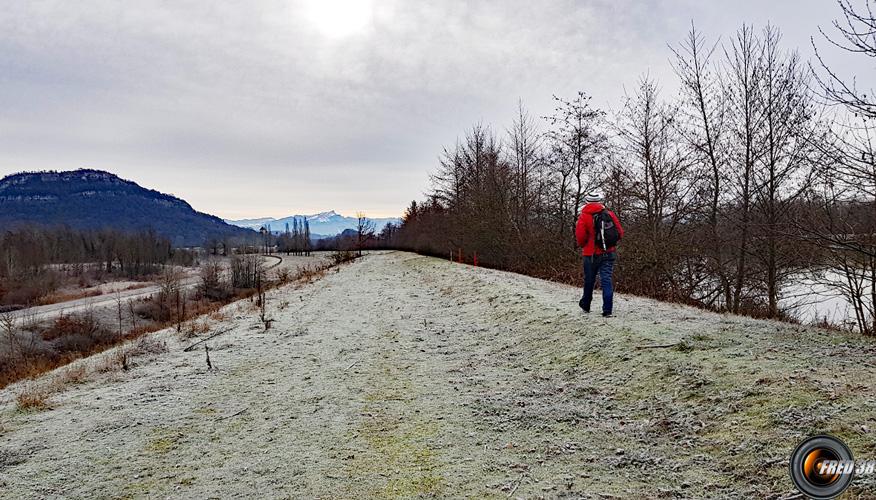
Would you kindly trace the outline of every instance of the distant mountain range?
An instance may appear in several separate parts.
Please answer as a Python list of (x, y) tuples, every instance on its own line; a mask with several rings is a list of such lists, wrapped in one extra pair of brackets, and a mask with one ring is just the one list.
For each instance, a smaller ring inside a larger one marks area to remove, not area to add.
[(0, 179), (0, 230), (31, 225), (57, 226), (64, 225), (78, 229), (92, 229), (111, 228), (126, 231), (152, 229), (171, 240), (177, 246), (201, 246), (207, 238), (241, 237), (248, 238), (256, 236), (253, 231), (225, 223), (220, 218), (196, 211), (186, 202), (176, 197), (143, 187), (105, 171), (81, 169), (76, 171), (53, 172), (27, 172), (10, 175)]
[[(318, 239), (334, 236), (348, 229), (356, 229), (359, 221), (356, 217), (343, 216), (332, 210), (310, 215), (294, 215), (282, 218), (264, 218), (233, 220), (225, 219), (226, 223), (249, 229), (258, 230), (262, 227), (269, 226), (272, 232), (277, 233), (285, 231), (285, 226), (288, 222), (290, 229), (294, 224), (293, 220), (297, 219), (301, 223), (305, 218), (308, 222), (312, 239)], [(378, 232), (388, 223), (399, 224), (400, 218), (369, 218)]]

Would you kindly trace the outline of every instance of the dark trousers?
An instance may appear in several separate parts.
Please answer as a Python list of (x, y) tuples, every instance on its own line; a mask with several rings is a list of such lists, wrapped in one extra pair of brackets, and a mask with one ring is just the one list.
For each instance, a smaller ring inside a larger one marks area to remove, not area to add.
[(579, 303), (583, 309), (589, 311), (592, 300), (597, 275), (599, 276), (603, 299), (603, 314), (611, 314), (613, 309), (613, 286), (612, 279), (613, 271), (617, 255), (613, 252), (604, 254), (591, 256), (584, 256), (583, 261), (584, 280), (583, 295)]

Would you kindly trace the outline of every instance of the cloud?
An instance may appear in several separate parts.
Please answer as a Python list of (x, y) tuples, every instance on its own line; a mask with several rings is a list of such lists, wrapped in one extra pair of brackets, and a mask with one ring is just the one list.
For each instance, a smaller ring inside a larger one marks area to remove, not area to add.
[[(181, 195), (197, 208), (221, 215), (260, 216), (329, 209), (378, 211), (375, 215), (399, 214), (410, 199), (420, 197), (439, 151), (474, 122), (493, 123), (499, 131), (508, 122), (520, 97), (537, 116), (551, 111), (551, 95), (586, 90), (599, 106), (617, 105), (625, 89), (646, 71), (664, 81), (667, 93), (673, 89), (667, 44), (680, 40), (694, 18), (712, 39), (730, 33), (742, 22), (775, 22), (789, 33), (786, 40), (807, 50), (808, 36), (835, 13), (824, 0), (761, 2), (742, 0), (730, 4), (689, 0), (562, 0), (538, 2), (516, 0), (411, 2), (404, 0), (373, 0), (369, 20), (345, 36), (326, 36), (325, 27), (315, 26), (307, 7), (317, 0), (233, 2), (83, 1), (10, 2), (0, 20), (0, 175), (24, 169), (93, 167), (110, 170), (152, 187)], [(361, 0), (334, 0), (337, 5)]]

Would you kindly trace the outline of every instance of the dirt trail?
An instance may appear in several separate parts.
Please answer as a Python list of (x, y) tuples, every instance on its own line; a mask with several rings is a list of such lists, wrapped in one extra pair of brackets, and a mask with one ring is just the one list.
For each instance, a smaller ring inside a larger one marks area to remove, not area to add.
[[(876, 458), (876, 372), (874, 343), (791, 325), (713, 314), (639, 298), (617, 297), (617, 318), (585, 317), (577, 308), (578, 289), (540, 280), (403, 253), (372, 254), (309, 285), (272, 291), (268, 305), (275, 326), (266, 333), (246, 302), (228, 307), (232, 319), (214, 329), (233, 329), (208, 343), (216, 370), (207, 371), (203, 349), (188, 353), (170, 332), (159, 333), (171, 351), (140, 361), (129, 371), (104, 375), (55, 395), (49, 411), (19, 412), (11, 401), (21, 385), (0, 392), (0, 498), (237, 497), (282, 498), (441, 497), (777, 497), (794, 493), (786, 472), (788, 454), (802, 437), (815, 432), (832, 432), (845, 438), (857, 456)], [(851, 494), (866, 496), (874, 491), (873, 481), (856, 479)]]

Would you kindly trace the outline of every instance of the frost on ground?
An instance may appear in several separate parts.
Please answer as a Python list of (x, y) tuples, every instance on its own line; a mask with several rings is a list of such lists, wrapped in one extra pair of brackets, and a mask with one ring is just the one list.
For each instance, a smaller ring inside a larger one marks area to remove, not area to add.
[[(844, 438), (858, 458), (876, 458), (875, 345), (863, 339), (792, 325), (715, 314), (634, 297), (616, 298), (617, 317), (606, 319), (577, 310), (578, 289), (517, 275), (403, 253), (372, 254), (313, 283), (276, 290), (268, 295), (268, 313), (275, 321), (267, 332), (247, 301), (226, 307), (229, 319), (212, 331), (231, 330), (207, 342), (214, 370), (207, 370), (204, 349), (182, 351), (192, 340), (180, 341), (169, 331), (158, 333), (169, 351), (135, 360), (129, 370), (96, 375), (53, 396), (46, 411), (18, 411), (13, 398), (23, 384), (0, 391), (0, 496), (5, 498), (230, 497), (566, 497), (780, 497), (794, 494), (787, 472), (788, 455), (803, 437), (826, 431)], [(853, 482), (851, 496), (873, 496), (874, 480), (860, 477)]]

